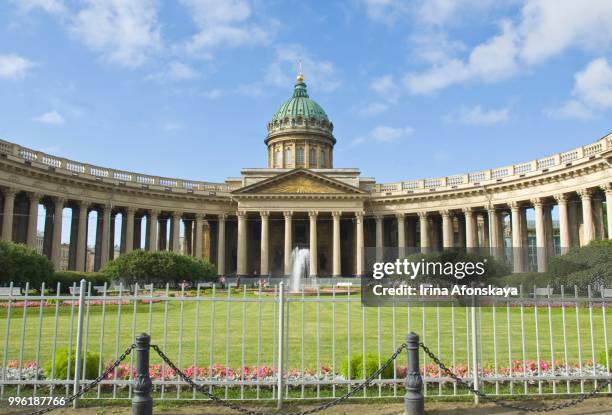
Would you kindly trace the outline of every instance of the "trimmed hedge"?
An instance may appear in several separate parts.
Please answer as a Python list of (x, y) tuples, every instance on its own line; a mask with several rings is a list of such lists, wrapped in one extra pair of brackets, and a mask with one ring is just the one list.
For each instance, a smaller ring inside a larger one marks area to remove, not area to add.
[[(378, 360), (379, 362), (378, 356), (371, 354), (365, 354), (365, 377), (364, 374), (364, 359), (362, 354), (352, 355), (350, 361), (350, 379), (360, 379), (367, 378), (379, 369)], [(349, 377), (349, 362), (348, 357), (346, 357), (340, 367), (340, 372), (347, 380)], [(389, 365), (381, 374), (381, 379), (393, 379), (393, 365)], [(380, 364), (384, 363), (382, 360)]]
[(120, 280), (127, 284), (144, 283), (162, 284), (167, 282), (178, 283), (185, 281), (189, 282), (202, 281), (216, 281), (216, 271), (210, 263), (190, 256), (168, 251), (156, 252), (149, 252), (137, 250), (121, 256), (114, 260), (107, 263), (100, 271), (104, 276), (113, 280)]
[[(69, 361), (68, 356), (68, 348), (64, 348), (57, 351), (55, 357), (55, 364), (53, 368), (53, 361), (49, 361), (45, 367), (45, 373), (48, 378), (51, 378), (52, 368), (54, 370), (53, 374), (55, 379), (70, 380), (74, 379), (74, 374), (76, 362), (76, 352), (74, 348), (70, 354), (70, 373), (68, 373), (68, 365)], [(84, 364), (86, 365), (85, 379), (94, 379), (98, 376), (98, 372), (100, 357), (99, 353), (91, 352), (86, 353)]]
[(24, 286), (27, 281), (32, 288), (38, 288), (43, 281), (47, 281), (52, 277), (54, 270), (53, 264), (48, 258), (37, 253), (32, 249), (25, 245), (8, 242), (0, 241), (0, 284), (9, 285), (11, 281), (16, 285)]

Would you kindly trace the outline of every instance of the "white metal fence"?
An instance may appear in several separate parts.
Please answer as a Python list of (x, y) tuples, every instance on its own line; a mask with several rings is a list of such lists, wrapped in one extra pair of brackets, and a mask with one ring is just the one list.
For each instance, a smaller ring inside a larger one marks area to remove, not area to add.
[[(611, 330), (609, 290), (588, 291), (587, 296), (579, 296), (576, 287), (558, 292), (545, 288), (525, 289), (522, 299), (474, 309), (442, 304), (424, 307), (417, 304), (400, 307), (362, 307), (359, 292), (355, 292), (345, 283), (325, 289), (313, 288), (285, 295), (281, 304), (278, 287), (220, 289), (214, 285), (200, 285), (194, 290), (146, 287), (87, 287), (81, 299), (76, 285), (65, 293), (59, 285), (51, 292), (44, 286), (36, 292), (30, 286), (0, 288), (0, 323), (4, 328), (0, 399), (16, 396), (62, 396), (71, 393), (74, 385), (73, 373), (77, 364), (82, 368), (78, 383), (83, 386), (95, 378), (142, 332), (150, 333), (154, 342), (198, 382), (226, 399), (276, 399), (278, 392), (278, 367), (282, 368), (282, 393), (286, 399), (315, 399), (339, 396), (366, 378), (367, 371), (359, 370), (363, 362), (376, 368), (403, 342), (406, 334), (413, 330), (456, 373), (467, 379), (476, 379), (481, 389), (496, 395), (542, 394), (570, 394), (587, 392), (602, 379), (610, 378), (609, 334)], [(169, 399), (203, 399), (203, 395), (187, 387), (157, 359), (152, 357), (151, 373), (158, 397)], [(84, 398), (112, 399), (130, 398), (133, 373), (131, 363), (121, 366)], [(405, 358), (395, 360), (393, 368), (360, 393), (359, 397), (395, 397), (404, 395)], [(426, 397), (468, 395), (425, 356), (421, 355)], [(74, 360), (77, 341), (81, 343), (84, 358), (79, 363)], [(281, 305), (283, 309), (282, 332), (278, 329)]]

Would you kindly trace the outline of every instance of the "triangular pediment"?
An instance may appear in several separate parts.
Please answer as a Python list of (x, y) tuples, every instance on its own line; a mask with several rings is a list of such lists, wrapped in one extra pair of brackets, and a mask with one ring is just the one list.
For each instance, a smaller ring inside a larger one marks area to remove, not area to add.
[(365, 193), (360, 189), (342, 182), (311, 171), (306, 169), (295, 169), (236, 190), (235, 189), (234, 194), (264, 194), (271, 195), (294, 194), (333, 194), (344, 195), (351, 194), (355, 195)]

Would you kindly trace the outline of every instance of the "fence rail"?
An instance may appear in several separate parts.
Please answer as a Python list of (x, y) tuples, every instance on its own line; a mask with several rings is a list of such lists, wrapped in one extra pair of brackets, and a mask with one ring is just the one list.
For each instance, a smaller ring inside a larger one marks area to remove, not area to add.
[[(417, 303), (402, 307), (362, 307), (359, 292), (334, 285), (324, 291), (312, 286), (295, 293), (285, 292), (281, 303), (279, 286), (221, 289), (215, 285), (186, 289), (122, 287), (112, 291), (105, 285), (98, 293), (90, 284), (82, 288), (58, 286), (52, 292), (45, 286), (35, 291), (27, 284), (20, 294), (12, 286), (0, 293), (0, 335), (2, 351), (2, 370), (0, 378), (0, 400), (13, 396), (64, 396), (91, 383), (141, 332), (151, 333), (152, 341), (198, 383), (224, 399), (277, 399), (279, 390), (279, 367), (283, 367), (280, 388), (285, 399), (316, 399), (338, 397), (367, 377), (368, 372), (360, 369), (363, 364), (376, 367), (401, 344), (406, 333), (414, 331), (453, 371), (488, 392), (499, 395), (582, 394), (589, 386), (610, 377), (610, 346), (611, 318), (609, 310), (612, 299), (604, 296), (606, 289), (590, 290), (582, 297), (576, 287), (555, 292), (543, 287), (526, 289), (522, 297), (473, 310), (450, 304), (424, 307)], [(186, 385), (156, 357), (150, 362), (155, 395), (163, 399), (205, 399), (205, 395)], [(83, 399), (112, 399), (131, 398), (135, 363), (131, 357)], [(469, 391), (444, 374), (427, 356), (422, 356), (421, 364), (427, 397), (469, 395)], [(400, 397), (404, 396), (405, 361), (399, 360), (356, 397)], [(78, 342), (85, 358), (74, 360)], [(78, 382), (74, 382), (75, 365), (81, 368)], [(609, 385), (604, 392), (612, 393)]]

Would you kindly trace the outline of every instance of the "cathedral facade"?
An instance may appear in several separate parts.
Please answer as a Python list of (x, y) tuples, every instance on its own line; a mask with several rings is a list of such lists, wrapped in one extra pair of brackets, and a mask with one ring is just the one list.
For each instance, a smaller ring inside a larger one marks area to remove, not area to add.
[[(612, 134), (578, 148), (518, 164), (452, 176), (382, 184), (361, 175), (359, 169), (334, 167), (334, 126), (321, 106), (310, 98), (302, 75), (298, 75), (292, 95), (277, 111), (267, 126), (267, 168), (243, 168), (240, 176), (216, 183), (153, 176), (96, 166), (50, 155), (0, 139), (1, 239), (37, 246), (59, 267), (63, 251), (67, 253), (66, 268), (79, 271), (96, 270), (116, 256), (136, 249), (177, 251), (213, 262), (220, 276), (288, 276), (292, 266), (291, 251), (296, 247), (310, 248), (310, 276), (363, 276), (365, 247), (393, 248), (400, 252), (436, 250), (446, 248), (483, 249), (513, 265), (515, 273), (532, 268), (545, 271), (548, 258), (571, 247), (584, 245), (595, 239), (612, 238)], [(95, 238), (91, 265), (87, 259), (87, 239)], [(70, 220), (69, 235), (62, 235), (63, 221)], [(44, 210), (44, 224), (39, 224), (39, 212)], [(532, 254), (527, 251), (530, 246), (538, 247)]]

